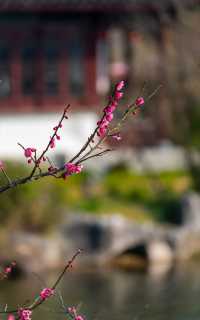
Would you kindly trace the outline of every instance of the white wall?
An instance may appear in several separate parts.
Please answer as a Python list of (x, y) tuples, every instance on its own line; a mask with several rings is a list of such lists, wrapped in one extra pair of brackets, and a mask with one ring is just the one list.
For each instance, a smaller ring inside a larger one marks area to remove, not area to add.
[[(49, 113), (43, 114), (36, 114), (0, 115), (0, 159), (10, 158), (21, 159), (23, 158), (23, 151), (17, 144), (18, 141), (25, 147), (34, 147), (38, 150), (42, 151), (45, 147), (50, 137), (53, 133), (53, 127), (56, 126), (61, 115), (60, 113), (50, 114)], [(56, 143), (57, 147), (50, 152), (53, 154), (59, 154), (72, 155), (77, 151), (78, 151), (96, 125), (97, 119), (97, 114), (90, 112), (86, 112), (80, 113), (69, 114), (69, 119), (63, 122), (63, 128), (60, 129), (61, 140)]]

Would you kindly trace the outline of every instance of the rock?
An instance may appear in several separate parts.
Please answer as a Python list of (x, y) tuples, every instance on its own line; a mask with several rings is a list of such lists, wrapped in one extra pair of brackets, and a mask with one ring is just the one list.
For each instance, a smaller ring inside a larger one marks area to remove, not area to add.
[[(167, 241), (169, 236), (171, 237), (171, 232), (160, 227), (150, 224), (138, 224), (131, 221), (116, 214), (117, 215), (98, 217), (84, 215), (72, 216), (68, 219), (66, 224), (62, 225), (62, 233), (64, 238), (67, 243), (72, 242), (72, 246), (74, 249), (79, 247), (83, 248), (89, 260), (98, 263), (103, 264), (109, 261), (117, 261), (123, 264), (134, 266), (137, 256), (142, 261), (146, 261), (150, 263), (168, 263), (173, 261), (173, 250), (169, 245)], [(127, 256), (130, 263), (127, 263)]]
[(12, 253), (10, 252), (13, 256), (17, 262), (19, 262), (22, 268), (26, 272), (40, 272), (45, 271), (51, 269), (55, 269), (59, 266), (63, 264), (63, 245), (61, 240), (58, 234), (50, 238), (46, 238), (38, 235), (19, 232), (15, 232), (10, 238), (10, 246), (12, 249)]
[(176, 235), (176, 251), (175, 249), (176, 260), (187, 260), (192, 258), (196, 256), (200, 256), (200, 234), (199, 230), (195, 230), (190, 228), (180, 228)]
[(181, 201), (182, 213), (182, 223), (183, 227), (195, 231), (200, 230), (200, 195), (196, 193), (192, 192), (194, 193), (189, 193), (184, 196)]
[(147, 253), (148, 259), (150, 264), (172, 264), (174, 258), (174, 254), (172, 249), (167, 242), (157, 240), (155, 241), (151, 241), (147, 246)]
[(82, 248), (86, 253), (91, 254), (98, 254), (105, 250), (109, 245), (111, 239), (110, 220), (109, 218), (101, 218), (84, 214), (71, 214), (73, 215), (68, 215), (66, 223), (62, 224), (61, 233), (66, 241), (70, 244), (72, 251), (78, 248)]

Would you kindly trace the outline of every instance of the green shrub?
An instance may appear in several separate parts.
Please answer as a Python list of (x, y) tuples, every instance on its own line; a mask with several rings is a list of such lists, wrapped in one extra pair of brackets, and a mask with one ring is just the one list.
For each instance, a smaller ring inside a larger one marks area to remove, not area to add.
[(118, 170), (110, 172), (105, 178), (104, 181), (104, 186), (107, 192), (111, 197), (119, 199), (130, 202), (143, 202), (150, 201), (154, 197), (154, 193), (151, 187), (151, 183), (147, 176), (136, 174), (132, 172), (123, 170)]
[[(66, 181), (50, 177), (34, 182), (25, 184), (1, 194), (0, 209), (0, 219), (2, 224), (10, 224), (16, 227), (26, 227), (26, 229), (41, 231), (45, 230), (60, 222), (60, 220), (63, 211), (69, 209), (71, 205), (78, 201), (81, 196), (81, 186), (84, 182), (86, 174), (79, 175), (81, 176), (71, 177)], [(7, 171), (12, 179), (24, 176), (28, 174), (28, 171), (26, 167), (20, 164), (13, 165), (9, 163), (7, 165)]]
[[(103, 175), (97, 178), (90, 173), (86, 172), (69, 177), (66, 181), (50, 177), (12, 189), (5, 193), (1, 194), (0, 209), (0, 218), (2, 227), (8, 225), (17, 228), (23, 228), (40, 231), (48, 230), (61, 222), (63, 214), (70, 212), (89, 212), (93, 214), (105, 214), (120, 213), (132, 219), (139, 221), (154, 220), (172, 222), (178, 222), (180, 215), (180, 210), (179, 199), (182, 193), (186, 191), (190, 186), (190, 179), (188, 173), (184, 172), (163, 172), (159, 174), (144, 175), (135, 173), (122, 167), (118, 167), (109, 171)], [(7, 171), (11, 178), (21, 177), (28, 174), (30, 168), (21, 164), (17, 164), (7, 163)], [(4, 179), (2, 175), (0, 180)]]

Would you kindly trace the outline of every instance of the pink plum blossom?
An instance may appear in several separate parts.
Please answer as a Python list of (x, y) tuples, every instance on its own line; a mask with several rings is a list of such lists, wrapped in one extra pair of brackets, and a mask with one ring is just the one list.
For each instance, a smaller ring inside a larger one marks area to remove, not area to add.
[(45, 300), (53, 295), (54, 295), (54, 290), (51, 288), (44, 288), (40, 293), (40, 298), (43, 300)]
[(109, 123), (113, 120), (114, 116), (113, 113), (115, 110), (117, 106), (119, 101), (123, 96), (123, 92), (120, 91), (124, 88), (125, 83), (122, 79), (115, 87), (114, 94), (110, 97), (109, 102), (109, 103), (104, 109), (104, 114), (103, 118), (99, 121), (97, 123), (98, 128), (97, 133), (98, 136), (100, 137), (104, 137), (106, 134), (108, 127)]
[(12, 270), (11, 266), (9, 266), (5, 268), (4, 271), (6, 274), (9, 274)]
[(67, 311), (69, 311), (67, 312), (73, 315), (76, 315), (76, 309), (73, 305), (73, 307), (68, 307)]
[(120, 141), (122, 138), (120, 134), (121, 133), (115, 133), (117, 134), (113, 134), (112, 137), (114, 139), (118, 141)]
[(114, 105), (111, 105), (107, 106), (105, 109), (104, 107), (104, 112), (107, 114), (113, 113), (114, 112), (116, 107)]
[(123, 89), (125, 84), (125, 82), (123, 80), (119, 82), (116, 86), (116, 91), (119, 91)]
[(19, 319), (22, 320), (31, 320), (32, 312), (31, 310), (27, 309), (20, 308), (18, 312)]
[(64, 166), (66, 170), (66, 172), (64, 172), (63, 177), (65, 179), (69, 176), (73, 174), (77, 174), (81, 172), (83, 167), (83, 165), (76, 164), (78, 165), (71, 163), (66, 163)]
[(105, 127), (100, 127), (98, 130), (98, 135), (101, 137), (105, 135), (107, 130), (107, 128)]
[(113, 114), (111, 113), (106, 115), (106, 120), (109, 122), (111, 122), (113, 118)]
[(121, 99), (123, 96), (123, 92), (116, 91), (115, 94), (115, 98), (117, 101)]
[(135, 105), (138, 106), (140, 106), (144, 104), (144, 102), (145, 102), (143, 97), (138, 97), (135, 101)]
[(74, 319), (75, 320), (84, 320), (84, 319), (81, 315), (77, 315), (77, 311), (75, 307), (68, 307), (67, 311), (69, 312), (67, 313), (71, 313), (70, 314)]
[(35, 150), (37, 149), (29, 147), (25, 149), (24, 150), (24, 156), (27, 158), (31, 158), (33, 153), (37, 151)]
[(51, 138), (50, 136), (50, 147), (51, 149), (55, 148), (55, 138)]
[(75, 318), (75, 320), (84, 320), (84, 319), (81, 315), (77, 315)]

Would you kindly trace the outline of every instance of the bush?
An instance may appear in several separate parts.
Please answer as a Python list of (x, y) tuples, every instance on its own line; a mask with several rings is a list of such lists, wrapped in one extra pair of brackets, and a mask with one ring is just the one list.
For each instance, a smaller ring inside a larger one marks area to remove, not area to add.
[[(37, 181), (38, 182), (28, 183), (19, 187), (9, 190), (1, 195), (0, 210), (0, 219), (2, 224), (25, 228), (31, 230), (43, 231), (48, 229), (56, 224), (60, 222), (60, 221), (64, 207), (67, 210), (71, 205), (79, 199), (81, 192), (81, 186), (84, 182), (86, 174), (82, 174), (82, 175), (70, 178), (67, 182), (61, 179), (52, 179), (51, 177)], [(14, 172), (17, 172), (19, 176), (25, 176), (27, 173), (27, 168), (21, 164), (15, 164), (7, 163), (7, 170), (12, 178), (16, 177)]]
[[(72, 176), (67, 180), (47, 178), (12, 189), (1, 195), (0, 212), (1, 225), (28, 229), (32, 231), (46, 231), (50, 229), (61, 222), (63, 215), (69, 212), (85, 212), (93, 214), (105, 214), (120, 213), (132, 219), (139, 221), (155, 220), (160, 221), (178, 222), (180, 219), (180, 214), (179, 199), (181, 194), (190, 187), (190, 180), (187, 172), (164, 172), (157, 175), (146, 175), (138, 174), (124, 168), (120, 167), (111, 170), (96, 180), (89, 172), (85, 172), (78, 175)], [(7, 163), (7, 171), (13, 179), (17, 172), (19, 176), (24, 176), (27, 172), (28, 168), (20, 164)]]

